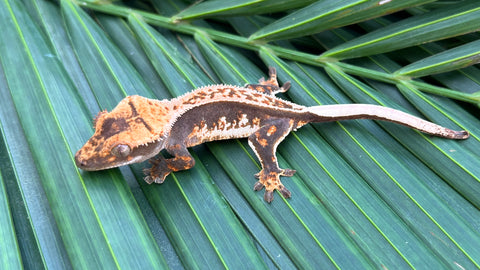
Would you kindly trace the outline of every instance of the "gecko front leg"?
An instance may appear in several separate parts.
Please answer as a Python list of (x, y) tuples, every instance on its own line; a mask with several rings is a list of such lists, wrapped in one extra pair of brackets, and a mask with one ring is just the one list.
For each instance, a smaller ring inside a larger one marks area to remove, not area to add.
[(167, 145), (165, 149), (170, 154), (174, 157), (166, 160), (161, 154), (156, 158), (152, 158), (150, 161), (152, 167), (144, 170), (145, 176), (144, 180), (150, 184), (154, 182), (157, 183), (163, 183), (165, 179), (170, 173), (182, 170), (186, 170), (191, 168), (195, 165), (195, 161), (184, 145), (178, 144), (171, 145)]
[(279, 168), (275, 152), (279, 143), (287, 136), (292, 129), (295, 121), (291, 119), (280, 119), (269, 119), (255, 132), (248, 137), (249, 144), (261, 162), (262, 170), (254, 176), (259, 179), (254, 186), (254, 190), (258, 191), (265, 187), (264, 200), (270, 203), (273, 199), (273, 191), (278, 190), (285, 198), (289, 198), (291, 195), (290, 191), (284, 187), (280, 180), (280, 176), (293, 176), (295, 170)]

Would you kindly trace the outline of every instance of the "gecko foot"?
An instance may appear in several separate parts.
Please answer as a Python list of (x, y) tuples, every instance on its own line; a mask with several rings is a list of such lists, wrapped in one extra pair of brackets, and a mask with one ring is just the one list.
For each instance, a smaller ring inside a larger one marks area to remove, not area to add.
[(164, 182), (166, 177), (171, 173), (171, 169), (168, 168), (165, 159), (162, 157), (160, 157), (156, 159), (153, 158), (148, 161), (152, 164), (152, 168), (145, 168), (143, 171), (146, 176), (144, 177), (144, 181), (150, 184), (154, 183), (161, 184)]
[(254, 176), (259, 179), (254, 185), (254, 191), (258, 191), (265, 188), (264, 200), (269, 203), (273, 200), (274, 196), (272, 191), (277, 190), (282, 194), (284, 198), (291, 198), (291, 193), (288, 189), (284, 187), (280, 180), (280, 176), (293, 176), (295, 170), (288, 169), (284, 169), (279, 172), (274, 172), (264, 173), (263, 170)]
[(275, 68), (273, 67), (269, 67), (269, 78), (266, 82), (262, 77), (263, 80), (259, 82), (262, 84), (268, 84), (276, 86), (278, 89), (275, 90), (274, 93), (284, 92), (288, 91), (291, 86), (291, 83), (288, 81), (286, 82), (280, 87), (277, 80), (277, 73)]
[(259, 84), (246, 84), (245, 87), (259, 92), (262, 93), (270, 95), (274, 95), (278, 93), (282, 93), (287, 91), (291, 86), (291, 82), (287, 82), (282, 86), (280, 87), (277, 80), (277, 75), (276, 70), (274, 67), (270, 67), (269, 70), (269, 77), (267, 80), (263, 77), (259, 79)]

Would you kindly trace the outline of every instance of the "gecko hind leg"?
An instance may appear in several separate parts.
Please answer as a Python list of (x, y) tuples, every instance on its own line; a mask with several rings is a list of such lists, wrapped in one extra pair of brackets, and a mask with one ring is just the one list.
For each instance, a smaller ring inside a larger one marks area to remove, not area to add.
[(190, 169), (195, 165), (195, 161), (186, 148), (180, 146), (178, 143), (177, 145), (167, 146), (166, 149), (168, 153), (175, 157), (169, 159), (165, 159), (160, 153), (157, 158), (153, 158), (149, 160), (153, 167), (144, 169), (145, 176), (144, 180), (150, 184), (155, 182), (160, 184), (164, 182), (165, 178), (172, 172)]
[(290, 119), (272, 119), (255, 132), (249, 136), (248, 141), (250, 146), (254, 151), (261, 163), (263, 169), (254, 176), (259, 179), (254, 186), (254, 190), (258, 191), (265, 187), (264, 200), (270, 203), (273, 199), (273, 191), (278, 190), (285, 198), (289, 198), (291, 196), (291, 192), (281, 183), (280, 176), (292, 177), (296, 170), (288, 169), (283, 169), (279, 168), (275, 152), (278, 145), (292, 129), (294, 121)]
[(262, 77), (259, 81), (259, 84), (247, 84), (245, 87), (256, 91), (262, 93), (270, 95), (274, 95), (278, 93), (285, 92), (289, 89), (291, 85), (290, 82), (286, 82), (283, 86), (280, 87), (278, 83), (277, 78), (276, 69), (273, 67), (269, 67), (269, 78), (270, 79), (266, 80)]

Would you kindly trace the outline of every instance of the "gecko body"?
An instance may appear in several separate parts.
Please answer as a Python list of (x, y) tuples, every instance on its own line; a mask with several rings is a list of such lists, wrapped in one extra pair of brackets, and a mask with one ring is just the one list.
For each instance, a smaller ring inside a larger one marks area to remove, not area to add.
[[(310, 122), (323, 122), (354, 119), (373, 119), (390, 121), (408, 126), (429, 134), (452, 139), (464, 139), (469, 136), (468, 132), (451, 130), (394, 109), (369, 104), (346, 104), (306, 107), (275, 97), (275, 93), (287, 91), (291, 84), (287, 83), (281, 87), (277, 83), (275, 68), (270, 68), (268, 80), (261, 79), (258, 84), (250, 84), (243, 87), (227, 85), (213, 85), (202, 87), (171, 100), (159, 100), (149, 99), (139, 96), (129, 96), (124, 99), (110, 112), (100, 112), (94, 120), (95, 133), (75, 155), (76, 165), (83, 170), (101, 170), (144, 161), (151, 159), (152, 167), (145, 170), (147, 183), (162, 183), (169, 173), (192, 168), (196, 162), (186, 148), (210, 141), (248, 137), (248, 143), (260, 161), (262, 169), (256, 176), (259, 180), (254, 186), (255, 191), (265, 188), (264, 199), (268, 202), (273, 201), (273, 191), (278, 190), (286, 199), (292, 195), (280, 181), (280, 176), (292, 176), (296, 170), (279, 168), (275, 154), (278, 144), (291, 132)], [(160, 155), (154, 158), (164, 148), (172, 157), (167, 159)]]

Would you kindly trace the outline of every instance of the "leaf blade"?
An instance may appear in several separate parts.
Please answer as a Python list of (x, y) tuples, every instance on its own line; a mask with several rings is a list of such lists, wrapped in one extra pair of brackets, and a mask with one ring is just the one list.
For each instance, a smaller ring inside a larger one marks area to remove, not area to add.
[(475, 0), (469, 0), (457, 6), (451, 7), (447, 7), (431, 12), (416, 16), (410, 18), (387, 26), (383, 28), (342, 44), (323, 53), (320, 57), (329, 57), (339, 59), (353, 58), (392, 51), (407, 47), (463, 34), (476, 31), (480, 22), (480, 8)]
[(264, 1), (252, 0), (228, 1), (214, 0), (200, 3), (183, 10), (172, 17), (172, 21), (188, 20), (224, 16), (233, 16), (257, 14), (278, 12), (300, 7), (310, 4), (313, 0), (292, 1), (290, 0), (266, 0)]
[(2, 265), (10, 269), (22, 269), (22, 261), (19, 250), (19, 246), (16, 239), (14, 226), (9, 207), (8, 199), (4, 183), (3, 177), (0, 170), (0, 224), (2, 224), (2, 228), (0, 230), (0, 237), (1, 241), (0, 250), (0, 260), (2, 263)]
[(349, 0), (343, 0), (341, 1), (323, 1), (317, 2), (284, 17), (262, 28), (250, 36), (250, 40), (257, 40), (268, 41), (299, 37), (318, 33), (328, 29), (336, 28), (384, 15), (416, 5), (425, 4), (433, 0), (417, 1), (419, 0), (399, 1), (385, 1), (385, 4), (380, 4), (379, 1)]
[(402, 76), (419, 77), (456, 70), (462, 68), (473, 65), (480, 62), (480, 52), (478, 49), (480, 46), (480, 41), (478, 40), (463, 45), (437, 54), (408, 65), (396, 71), (395, 74)]

